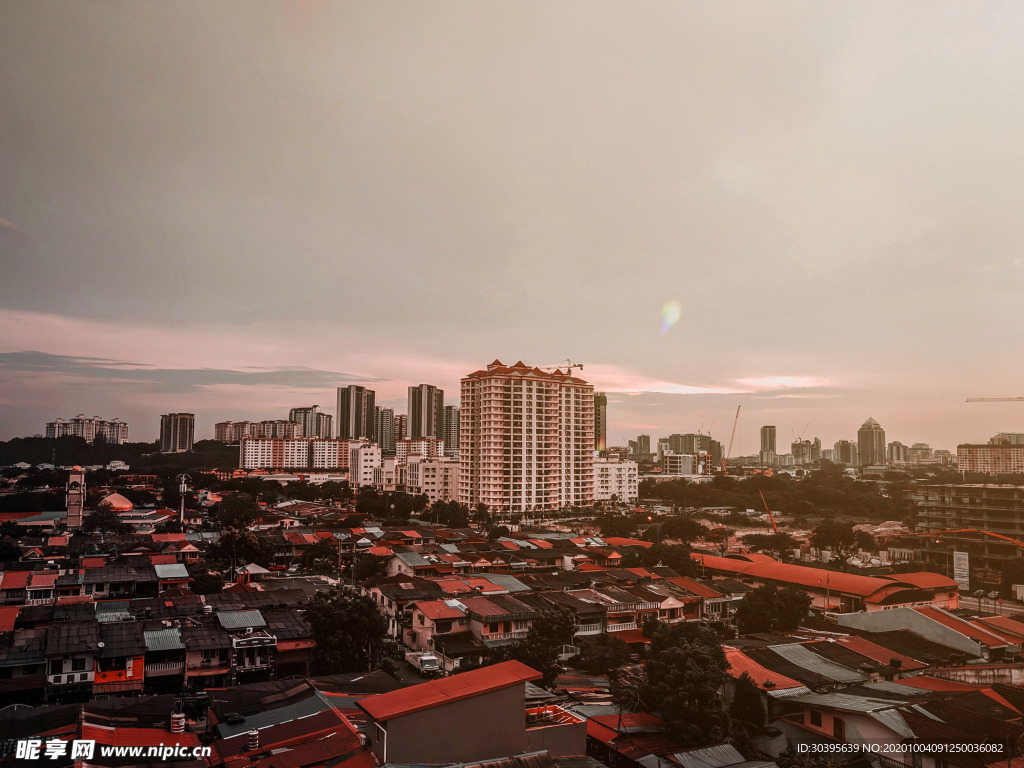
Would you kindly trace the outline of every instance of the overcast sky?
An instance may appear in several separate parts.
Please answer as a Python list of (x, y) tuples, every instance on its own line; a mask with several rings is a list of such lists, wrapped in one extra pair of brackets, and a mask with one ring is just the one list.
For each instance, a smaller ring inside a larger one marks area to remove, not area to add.
[(461, 377), (496, 358), (544, 366), (569, 358), (584, 364), (583, 376), (609, 393), (609, 440), (708, 429), (726, 443), (737, 404), (743, 406), (733, 454), (755, 452), (761, 424), (777, 424), (782, 453), (795, 433), (835, 443), (873, 415), (892, 439), (950, 448), (1003, 431), (1024, 431), (1024, 403), (965, 405), (965, 397), (1024, 395), (1024, 139), (1024, 4), (1009, 2), (575, 2), (189, 1), (0, 1), (0, 437), (42, 433), (46, 421), (79, 413), (129, 420), (131, 439), (156, 439), (160, 412), (194, 411), (198, 437), (211, 437), (215, 420), (285, 418), (289, 407), (319, 403), (332, 413), (336, 385), (372, 384), (380, 402), (404, 410), (408, 384), (436, 383), (452, 403)]

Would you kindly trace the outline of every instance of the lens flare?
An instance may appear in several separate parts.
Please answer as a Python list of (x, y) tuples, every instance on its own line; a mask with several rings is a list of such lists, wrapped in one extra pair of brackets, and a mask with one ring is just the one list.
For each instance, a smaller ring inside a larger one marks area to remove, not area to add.
[(664, 335), (681, 319), (682, 307), (679, 301), (671, 300), (665, 303), (661, 310), (662, 322), (660, 331), (660, 335)]

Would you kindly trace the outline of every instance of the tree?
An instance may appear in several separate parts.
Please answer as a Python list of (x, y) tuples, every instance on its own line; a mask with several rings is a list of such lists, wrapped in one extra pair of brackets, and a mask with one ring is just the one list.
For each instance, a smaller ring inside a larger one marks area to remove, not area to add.
[(233, 562), (239, 566), (250, 563), (255, 563), (263, 567), (267, 567), (272, 563), (275, 554), (273, 546), (266, 540), (248, 531), (228, 531), (221, 535), (220, 539), (209, 547), (207, 554), (207, 559), (228, 563)]
[(100, 509), (91, 513), (84, 519), (82, 527), (85, 532), (92, 533), (98, 531), (127, 535), (133, 532), (132, 527), (126, 523), (122, 523), (118, 514), (112, 510), (108, 509)]
[(336, 539), (332, 539), (323, 538), (307, 548), (303, 554), (303, 560), (306, 565), (312, 567), (319, 563), (328, 567), (336, 565), (338, 557), (338, 548)]
[(735, 682), (732, 702), (730, 706), (730, 714), (735, 721), (749, 728), (759, 728), (764, 726), (767, 716), (760, 690), (755, 682), (748, 673), (744, 672)]
[(798, 548), (799, 544), (792, 536), (786, 533), (761, 534), (756, 533), (743, 536), (744, 544), (754, 549), (766, 550), (772, 554), (779, 560), (788, 560), (787, 554), (792, 550)]
[(245, 494), (234, 494), (225, 498), (213, 507), (212, 511), (220, 525), (225, 528), (244, 529), (253, 523), (261, 514), (261, 510), (253, 497)]
[(660, 626), (653, 635), (645, 666), (646, 680), (641, 689), (641, 698), (645, 708), (658, 714), (668, 723), (675, 736), (688, 745), (698, 746), (720, 742), (730, 733), (730, 719), (722, 704), (721, 692), (729, 679), (726, 657), (717, 637), (711, 630), (688, 623)]
[(621, 516), (603, 515), (595, 520), (602, 536), (627, 537), (632, 537), (638, 532), (638, 526), (636, 521), (631, 518)]
[(375, 576), (382, 575), (386, 572), (387, 558), (364, 553), (358, 555), (354, 565), (354, 572), (353, 577), (356, 582), (361, 582)]
[(317, 642), (316, 663), (322, 673), (331, 674), (372, 670), (378, 668), (393, 652), (387, 635), (388, 621), (371, 598), (351, 594), (337, 589), (327, 593), (318, 593), (308, 604), (305, 617), (311, 628), (313, 639)]
[(204, 566), (197, 565), (188, 570), (191, 580), (189, 587), (194, 594), (201, 595), (214, 594), (222, 591), (224, 587), (224, 577), (213, 574)]
[(851, 525), (846, 524), (835, 521), (826, 521), (815, 527), (811, 540), (816, 548), (834, 551), (840, 559), (844, 559), (858, 542)]
[(743, 634), (778, 631), (795, 631), (806, 616), (811, 604), (811, 598), (801, 590), (790, 586), (780, 589), (770, 585), (764, 585), (747, 594), (738, 607), (735, 616), (739, 631)]
[(12, 562), (20, 560), (22, 553), (20, 549), (15, 542), (7, 539), (0, 540), (0, 562)]
[(561, 670), (557, 660), (563, 645), (572, 643), (576, 627), (573, 615), (567, 611), (549, 611), (541, 614), (535, 619), (528, 635), (511, 646), (507, 646), (492, 655), (492, 662), (516, 660), (542, 673), (541, 685), (548, 686), (553, 682)]
[(661, 565), (670, 568), (681, 576), (695, 576), (698, 572), (697, 566), (690, 555), (691, 551), (688, 545), (676, 545), (656, 544), (646, 548), (630, 548), (636, 551), (631, 551), (625, 554), (621, 563), (622, 567), (642, 567), (649, 568)]
[(589, 673), (596, 675), (603, 674), (622, 666), (630, 660), (630, 650), (626, 643), (610, 634), (601, 634), (580, 641), (580, 651), (573, 661)]
[(183, 527), (179, 520), (172, 519), (158, 524), (153, 531), (158, 534), (173, 533), (183, 533)]

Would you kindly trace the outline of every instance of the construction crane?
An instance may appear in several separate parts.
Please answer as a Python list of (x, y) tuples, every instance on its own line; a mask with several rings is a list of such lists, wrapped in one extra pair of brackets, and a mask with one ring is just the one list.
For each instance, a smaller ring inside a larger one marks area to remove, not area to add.
[(951, 529), (923, 532), (913, 532), (884, 537), (888, 539), (917, 537), (915, 538), (926, 538), (940, 536), (944, 534), (971, 533), (975, 533), (999, 539), (1010, 543), (1020, 549), (1024, 549), (1024, 541), (1013, 538), (987, 530), (972, 528), (964, 528), (960, 529)]
[(981, 398), (967, 398), (965, 402), (969, 403), (976, 402), (1007, 402), (1024, 401), (1024, 397), (985, 397)]
[(759, 488), (759, 494), (765, 507), (766, 511), (768, 515), (775, 534), (779, 534), (780, 532), (775, 519), (769, 507), (768, 506), (762, 491)]
[(720, 466), (723, 476), (728, 476), (727, 463), (730, 458), (741, 406), (737, 406), (736, 412), (726, 455), (720, 460)]
[(570, 358), (557, 363), (548, 365), (538, 366), (536, 367), (542, 370), (557, 369), (565, 368), (567, 373), (573, 369), (576, 368), (582, 371), (584, 366), (577, 362), (573, 362)]

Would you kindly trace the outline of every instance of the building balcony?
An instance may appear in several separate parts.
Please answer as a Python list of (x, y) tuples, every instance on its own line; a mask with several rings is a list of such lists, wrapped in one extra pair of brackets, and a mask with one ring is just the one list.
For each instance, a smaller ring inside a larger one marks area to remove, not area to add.
[(575, 635), (592, 635), (601, 634), (604, 632), (604, 628), (603, 624), (599, 622), (600, 623), (581, 624), (576, 627)]
[(607, 628), (607, 632), (612, 632), (630, 630), (636, 630), (638, 627), (636, 622), (623, 622), (625, 623), (609, 624)]
[(178, 661), (176, 662), (169, 662), (149, 663), (145, 664), (145, 672), (146, 676), (154, 676), (180, 674), (184, 672), (184, 661)]

